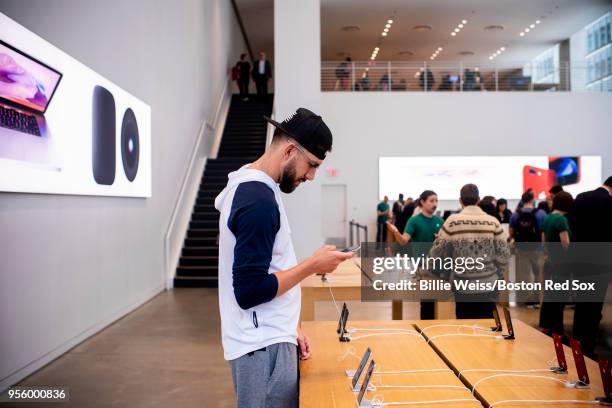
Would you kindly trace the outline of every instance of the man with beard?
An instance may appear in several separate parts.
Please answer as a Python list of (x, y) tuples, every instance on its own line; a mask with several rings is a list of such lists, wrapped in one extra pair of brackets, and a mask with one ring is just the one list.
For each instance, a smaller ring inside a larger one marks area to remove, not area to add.
[(276, 127), (271, 145), (259, 159), (229, 174), (227, 185), (215, 200), (215, 206), (220, 212), (219, 231), (219, 298), (224, 356), (230, 365), (238, 407), (298, 407), (297, 358), (306, 359), (311, 355), (310, 342), (298, 327), (301, 302), (300, 282), (313, 273), (330, 273), (343, 261), (351, 258), (353, 254), (340, 252), (333, 246), (325, 245), (304, 261), (297, 263), (291, 239), (291, 233), (280, 192), (292, 193), (300, 183), (314, 179), (316, 171), (332, 147), (332, 134), (321, 118), (303, 107), (281, 123), (265, 118)]

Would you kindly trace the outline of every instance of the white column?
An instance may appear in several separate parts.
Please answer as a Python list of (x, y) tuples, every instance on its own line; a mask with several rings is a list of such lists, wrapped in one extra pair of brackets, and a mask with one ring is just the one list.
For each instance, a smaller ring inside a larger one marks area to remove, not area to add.
[[(301, 106), (321, 115), (325, 121), (325, 114), (321, 110), (320, 71), (321, 60), (320, 49), (320, 0), (274, 0), (275, 48), (275, 65), (274, 69), (275, 83), (275, 117), (280, 121)], [(303, 183), (292, 193), (283, 197), (291, 226), (293, 242), (298, 259), (304, 259), (323, 243), (321, 223), (321, 178), (325, 163), (314, 181)]]

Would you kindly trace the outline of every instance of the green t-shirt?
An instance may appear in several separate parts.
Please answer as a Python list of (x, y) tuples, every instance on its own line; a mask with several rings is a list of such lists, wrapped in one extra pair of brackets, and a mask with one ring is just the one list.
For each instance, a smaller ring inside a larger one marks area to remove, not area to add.
[(547, 243), (556, 243), (558, 244), (547, 245), (548, 262), (555, 264), (563, 261), (566, 257), (566, 253), (558, 243), (560, 242), (560, 233), (567, 231), (569, 235), (571, 233), (568, 222), (565, 216), (557, 213), (553, 213), (546, 216), (543, 222), (543, 229), (545, 241)]
[(413, 247), (413, 256), (419, 256), (422, 254), (427, 255), (436, 235), (444, 223), (443, 219), (437, 216), (428, 217), (421, 213), (410, 218), (407, 223), (404, 232), (410, 234)]
[(546, 242), (560, 242), (560, 233), (566, 231), (570, 233), (569, 225), (566, 217), (562, 215), (557, 213), (553, 213), (546, 216), (543, 222), (543, 230)]
[(377, 206), (377, 211), (382, 212), (380, 211), (385, 211), (385, 215), (380, 216), (380, 214), (377, 218), (377, 222), (380, 223), (385, 223), (388, 219), (389, 204), (384, 202), (380, 202)]

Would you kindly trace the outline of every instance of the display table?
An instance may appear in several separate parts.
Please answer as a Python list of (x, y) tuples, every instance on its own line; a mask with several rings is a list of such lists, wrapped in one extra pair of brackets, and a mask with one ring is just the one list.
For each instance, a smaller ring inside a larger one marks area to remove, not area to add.
[[(445, 370), (435, 372), (374, 375), (372, 383), (378, 385), (451, 385), (459, 388), (439, 389), (426, 388), (404, 389), (380, 388), (365, 395), (370, 399), (374, 395), (383, 397), (384, 401), (404, 401), (472, 398), (469, 391), (423, 338), (411, 335), (395, 335), (375, 336), (356, 340), (346, 343), (340, 343), (336, 332), (337, 322), (302, 322), (302, 328), (311, 340), (313, 354), (311, 358), (300, 363), (300, 407), (338, 407), (356, 407), (356, 394), (351, 391), (350, 380), (345, 374), (345, 369), (355, 369), (367, 347), (371, 347), (373, 359), (377, 362), (377, 371), (412, 370)], [(414, 325), (409, 321), (379, 321), (375, 322), (349, 321), (348, 328), (390, 328), (414, 329)], [(475, 400), (471, 402), (459, 402), (454, 405), (444, 405), (459, 407), (482, 407), (481, 403)], [(354, 336), (373, 334), (377, 332), (356, 332)], [(438, 406), (434, 404), (425, 406)]]
[[(344, 301), (361, 301), (361, 277), (362, 273), (359, 262), (359, 258), (354, 258), (341, 263), (333, 273), (326, 275), (327, 281), (322, 281), (321, 275), (312, 275), (301, 282), (302, 296), (301, 317), (302, 321), (311, 321), (315, 319), (315, 301), (332, 301), (331, 287), (335, 300), (340, 304)], [(454, 306), (453, 302), (436, 302), (435, 317), (438, 319), (454, 317)], [(393, 320), (402, 320), (403, 316), (402, 301), (392, 301), (392, 316)]]
[[(457, 333), (457, 328), (440, 326), (426, 329), (429, 326), (440, 324), (463, 324), (468, 325), (477, 324), (483, 327), (490, 327), (492, 322), (488, 320), (449, 320), (445, 321), (424, 321), (416, 322), (416, 327), (420, 330), (425, 330), (425, 336), (431, 340), (430, 344), (442, 355), (452, 369), (458, 372), (468, 369), (531, 370), (546, 369), (556, 365), (555, 352), (552, 339), (534, 328), (518, 320), (513, 320), (516, 340), (500, 340), (481, 337), (455, 336), (434, 337), (442, 334)], [(585, 358), (591, 385), (590, 389), (582, 390), (567, 388), (559, 382), (536, 378), (506, 377), (493, 378), (477, 384), (476, 392), (481, 399), (486, 402), (486, 406), (502, 400), (531, 399), (544, 400), (592, 400), (599, 396), (603, 396), (603, 388), (598, 363), (590, 359)], [(540, 372), (516, 374), (527, 375), (544, 376), (562, 380), (575, 381), (577, 376), (571, 348), (564, 346), (568, 370), (568, 374), (555, 374)], [(481, 379), (488, 376), (503, 373), (489, 372), (472, 372), (463, 372), (462, 377), (472, 386)], [(501, 407), (540, 407), (544, 405), (537, 403), (532, 404), (500, 404)], [(586, 406), (583, 404), (568, 404), (557, 403), (544, 406), (569, 407)], [(460, 330), (461, 333), (488, 333), (465, 328)], [(504, 334), (506, 329), (504, 321)]]
[[(311, 359), (300, 362), (300, 407), (355, 407), (357, 395), (350, 390), (350, 381), (344, 370), (356, 368), (366, 348), (370, 347), (377, 366), (377, 371), (418, 370), (442, 370), (446, 371), (374, 375), (372, 383), (379, 388), (366, 394), (366, 398), (381, 397), (384, 402), (403, 401), (417, 401), (472, 398), (471, 387), (484, 377), (501, 373), (469, 371), (462, 374), (463, 383), (457, 376), (457, 372), (468, 369), (497, 369), (516, 370), (545, 369), (554, 364), (555, 353), (551, 338), (518, 320), (513, 320), (516, 340), (501, 340), (493, 338), (458, 336), (434, 337), (442, 334), (473, 333), (495, 336), (499, 334), (466, 328), (443, 326), (427, 328), (434, 325), (447, 324), (494, 326), (493, 320), (353, 321), (349, 320), (347, 328), (393, 328), (425, 330), (424, 338), (409, 334), (371, 336), (344, 343), (338, 341), (337, 322), (302, 322), (302, 328), (311, 340), (313, 353)], [(417, 405), (427, 407), (481, 407), (507, 400), (591, 400), (604, 394), (596, 361), (585, 359), (592, 387), (586, 390), (567, 388), (559, 382), (533, 378), (498, 377), (479, 383), (474, 396), (480, 400), (471, 402), (436, 403)], [(542, 376), (571, 381), (577, 379), (571, 349), (565, 348), (569, 374), (558, 374), (538, 372), (520, 374)], [(577, 407), (585, 405), (578, 404), (504, 403), (494, 407)], [(446, 385), (454, 388), (385, 388), (380, 385)], [(350, 335), (354, 337), (365, 335), (386, 333), (374, 331), (359, 331)]]

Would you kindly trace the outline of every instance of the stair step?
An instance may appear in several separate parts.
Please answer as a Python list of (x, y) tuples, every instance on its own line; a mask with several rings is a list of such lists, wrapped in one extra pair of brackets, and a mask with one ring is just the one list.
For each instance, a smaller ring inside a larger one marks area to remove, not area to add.
[(218, 251), (219, 251), (218, 247), (214, 246), (204, 246), (200, 247), (184, 247), (182, 250), (182, 256), (204, 256), (208, 255), (209, 256), (218, 256)]
[(218, 223), (219, 217), (220, 216), (219, 212), (202, 211), (198, 211), (194, 206), (194, 209), (192, 213), (192, 218), (190, 218), (194, 221), (214, 221)]
[(218, 220), (193, 220), (195, 221), (190, 221), (189, 228), (196, 229), (209, 229), (209, 228), (218, 230), (218, 226), (219, 224)]
[(194, 266), (201, 267), (212, 266), (216, 268), (218, 267), (218, 255), (210, 255), (206, 256), (185, 256), (180, 258), (179, 263), (179, 267), (188, 266)]
[(208, 238), (215, 239), (216, 242), (216, 240), (219, 233), (218, 228), (212, 229), (208, 228), (205, 228), (201, 229), (191, 229), (187, 231), (187, 237), (190, 238)]
[(185, 240), (184, 245), (188, 247), (196, 247), (217, 245), (217, 237), (187, 237)]
[(218, 277), (218, 266), (178, 266), (177, 269), (177, 277), (180, 276), (207, 277), (205, 276), (212, 277)]
[(201, 277), (195, 276), (178, 276), (174, 278), (174, 287), (177, 288), (218, 288), (218, 278), (210, 276)]

